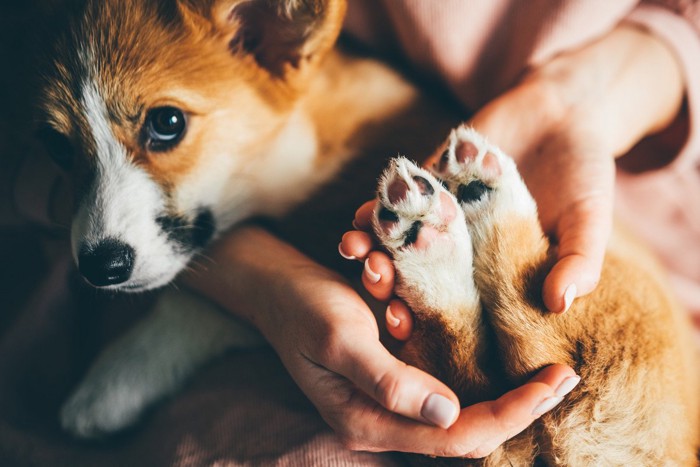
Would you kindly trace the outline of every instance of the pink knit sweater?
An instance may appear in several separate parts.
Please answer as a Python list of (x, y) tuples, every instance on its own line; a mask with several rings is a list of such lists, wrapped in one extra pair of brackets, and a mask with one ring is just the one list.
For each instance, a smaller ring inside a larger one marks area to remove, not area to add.
[(621, 22), (627, 21), (647, 29), (666, 42), (675, 52), (685, 72), (688, 115), (684, 115), (690, 130), (679, 133), (674, 141), (664, 141), (677, 155), (661, 169), (632, 174), (618, 168), (616, 202), (617, 216), (654, 248), (668, 268), (679, 296), (691, 311), (700, 316), (700, 119), (694, 117), (700, 110), (700, 2), (687, 0), (649, 1), (619, 0), (612, 2), (605, 0), (350, 0), (345, 31), (370, 46), (384, 53), (399, 53), (419, 70), (439, 80), (470, 110), (476, 110), (515, 84), (529, 67), (538, 65), (559, 52), (581, 45), (605, 33)]

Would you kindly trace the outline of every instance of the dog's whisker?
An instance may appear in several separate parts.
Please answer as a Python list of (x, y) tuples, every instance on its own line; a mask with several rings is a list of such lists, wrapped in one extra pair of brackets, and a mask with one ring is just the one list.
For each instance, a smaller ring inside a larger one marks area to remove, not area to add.
[(211, 257), (202, 252), (196, 252), (193, 256), (193, 261), (198, 261), (203, 260), (210, 264), (215, 264), (215, 260)]

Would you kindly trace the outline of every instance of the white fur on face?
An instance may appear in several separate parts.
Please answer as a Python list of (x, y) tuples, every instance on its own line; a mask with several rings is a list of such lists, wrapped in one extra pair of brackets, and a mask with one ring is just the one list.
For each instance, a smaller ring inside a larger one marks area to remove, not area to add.
[(317, 165), (318, 148), (316, 135), (312, 125), (298, 109), (292, 114), (272, 140), (258, 142), (254, 154), (241, 155), (238, 148), (251, 146), (249, 138), (258, 134), (254, 128), (246, 128), (242, 121), (237, 133), (245, 133), (233, 139), (229, 134), (230, 130), (221, 135), (221, 139), (228, 142), (227, 146), (202, 159), (198, 166), (174, 189), (172, 194), (175, 205), (186, 211), (205, 206), (211, 209), (216, 220), (216, 229), (220, 232), (248, 217), (255, 215), (276, 216), (283, 215), (306, 198), (342, 164), (343, 159), (339, 156), (335, 164)]
[(285, 126), (266, 151), (265, 157), (256, 158), (246, 169), (247, 175), (255, 192), (256, 213), (274, 216), (283, 215), (291, 208), (309, 197), (318, 186), (329, 179), (342, 162), (342, 158), (336, 157), (337, 167), (330, 163), (325, 166), (319, 165), (317, 159), (319, 148), (314, 127), (304, 114), (297, 110), (290, 117)]
[(186, 264), (189, 257), (178, 252), (156, 221), (158, 215), (164, 211), (164, 195), (161, 189), (146, 172), (129, 161), (127, 150), (116, 138), (109, 123), (106, 106), (96, 84), (92, 81), (85, 80), (81, 102), (95, 142), (96, 155), (94, 177), (80, 205), (72, 225), (71, 238), (74, 257), (77, 263), (79, 253), (82, 248), (95, 246), (106, 239), (114, 239), (129, 245), (134, 251), (134, 267), (130, 278), (127, 282), (108, 288), (133, 290), (144, 290), (160, 286), (170, 281)]

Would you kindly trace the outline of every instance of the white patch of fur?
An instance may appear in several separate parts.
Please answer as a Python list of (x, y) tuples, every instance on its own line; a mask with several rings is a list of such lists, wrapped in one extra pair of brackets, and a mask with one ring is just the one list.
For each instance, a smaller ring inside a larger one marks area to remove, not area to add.
[(454, 236), (448, 240), (436, 240), (425, 251), (410, 247), (397, 252), (394, 256), (394, 263), (398, 276), (396, 294), (406, 301), (411, 309), (440, 315), (451, 318), (449, 323), (463, 323), (462, 316), (472, 316), (474, 310), (479, 306), (479, 295), (473, 280), (473, 271), (471, 245), (468, 235), (461, 237)]
[[(227, 229), (232, 225), (252, 215), (280, 216), (311, 195), (338, 167), (331, 163), (322, 168), (317, 163), (318, 152), (317, 137), (313, 126), (301, 109), (292, 113), (273, 141), (262, 141), (257, 144), (256, 153), (244, 156), (229, 153), (224, 149), (216, 156), (205, 158), (174, 191), (175, 204), (182, 210), (195, 209), (201, 206), (208, 206), (214, 214), (218, 233)], [(338, 158), (338, 165), (343, 159)]]
[[(473, 254), (470, 235), (462, 212), (456, 208), (456, 216), (445, 228), (446, 235), (435, 240), (429, 247), (422, 249), (404, 245), (406, 233), (416, 221), (435, 226), (442, 225), (440, 193), (445, 193), (457, 205), (456, 201), (431, 174), (402, 157), (392, 160), (382, 176), (378, 192), (380, 203), (397, 214), (398, 222), (388, 230), (383, 229), (376, 210), (373, 217), (374, 230), (381, 242), (391, 253), (398, 276), (396, 293), (405, 300), (413, 310), (456, 317), (452, 322), (460, 322), (459, 316), (472, 313), (479, 304), (479, 297), (473, 279)], [(402, 180), (410, 187), (405, 198), (395, 204), (390, 203), (387, 193), (390, 183), (398, 178)], [(417, 175), (424, 178), (434, 187), (433, 195), (422, 194), (419, 187), (412, 178)]]
[(235, 320), (209, 302), (186, 292), (165, 291), (160, 297), (153, 312), (125, 335), (112, 344), (101, 354), (77, 389), (63, 406), (61, 412), (61, 423), (64, 428), (78, 437), (91, 438), (118, 431), (136, 422), (147, 407), (164, 396), (173, 392), (201, 365), (231, 348), (249, 348), (264, 345), (264, 340), (257, 332)]
[(105, 104), (96, 84), (91, 81), (86, 81), (81, 102), (95, 142), (96, 152), (96, 165), (94, 178), (82, 201), (72, 225), (71, 238), (75, 259), (83, 246), (94, 246), (108, 238), (116, 239), (132, 247), (135, 251), (134, 268), (131, 277), (126, 283), (116, 285), (109, 288), (142, 290), (163, 285), (171, 280), (190, 258), (177, 253), (166, 235), (155, 220), (164, 209), (164, 197), (160, 188), (145, 171), (129, 161), (126, 148), (116, 139), (110, 125)]

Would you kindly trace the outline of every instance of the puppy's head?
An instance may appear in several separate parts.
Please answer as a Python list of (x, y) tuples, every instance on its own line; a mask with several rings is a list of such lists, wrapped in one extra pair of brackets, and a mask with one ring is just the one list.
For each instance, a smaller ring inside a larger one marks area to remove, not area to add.
[(76, 185), (76, 203), (71, 235), (74, 256), (82, 275), (95, 286), (123, 290), (145, 290), (168, 283), (214, 235), (249, 215), (281, 213), (300, 197), (294, 190), (303, 191), (304, 179), (311, 171), (317, 151), (313, 129), (300, 104), (316, 68), (337, 37), (344, 10), (343, 1), (325, 0), (86, 0), (71, 13), (64, 33), (59, 38), (45, 77), (43, 108), (47, 124), (41, 135), (57, 163), (70, 170)]

